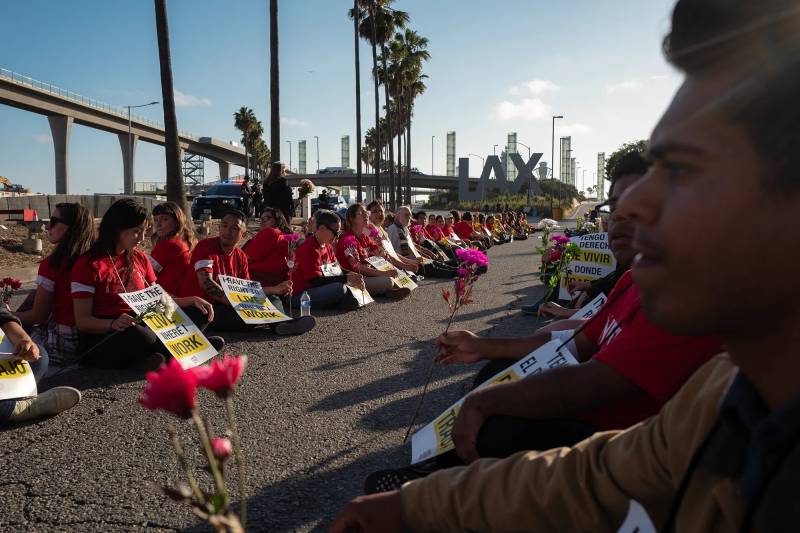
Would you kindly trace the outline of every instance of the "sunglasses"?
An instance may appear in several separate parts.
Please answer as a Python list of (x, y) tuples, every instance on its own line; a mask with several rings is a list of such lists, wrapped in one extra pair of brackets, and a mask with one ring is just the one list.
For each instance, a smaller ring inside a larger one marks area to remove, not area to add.
[(60, 223), (67, 225), (68, 225), (66, 221), (62, 218), (57, 216), (51, 216), (48, 222), (48, 227), (52, 228), (53, 227)]

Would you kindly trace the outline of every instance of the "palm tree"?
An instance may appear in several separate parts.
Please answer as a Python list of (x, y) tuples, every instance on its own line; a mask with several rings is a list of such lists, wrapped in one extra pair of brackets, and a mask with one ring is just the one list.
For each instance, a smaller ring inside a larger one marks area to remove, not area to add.
[[(279, 101), (279, 50), (278, 27), (278, 0), (270, 0), (270, 116), (271, 128), (270, 132), (271, 154), (274, 161), (280, 161), (280, 124)], [(280, 175), (280, 163), (274, 163), (271, 169), (271, 176), (275, 178)]]
[(249, 151), (250, 145), (249, 141), (253, 127), (256, 122), (256, 118), (252, 109), (242, 106), (234, 115), (234, 125), (242, 134), (242, 142), (245, 148), (245, 161), (246, 165), (245, 170), (245, 175), (247, 178), (250, 166)]
[(155, 10), (161, 81), (165, 136), (166, 187), (168, 200), (175, 202), (190, 216), (188, 203), (186, 199), (186, 191), (181, 168), (181, 153), (174, 98), (169, 37), (169, 30), (166, 5), (166, 0), (155, 0)]
[(356, 176), (357, 198), (357, 202), (361, 203), (363, 198), (362, 195), (362, 160), (360, 154), (362, 153), (361, 140), (361, 110), (360, 87), (360, 65), (359, 42), (359, 22), (361, 18), (358, 0), (354, 0), (354, 5), (351, 18), (353, 19), (354, 25), (355, 82), (356, 102), (356, 163), (357, 171)]

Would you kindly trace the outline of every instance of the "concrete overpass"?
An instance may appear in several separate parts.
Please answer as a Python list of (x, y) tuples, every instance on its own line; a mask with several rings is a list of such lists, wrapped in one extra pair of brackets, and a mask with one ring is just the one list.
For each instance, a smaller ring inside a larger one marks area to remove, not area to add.
[[(337, 186), (356, 186), (356, 174), (344, 173), (336, 173), (334, 174), (291, 174), (287, 176), (287, 181), (290, 186), (297, 187), (302, 179), (310, 179), (317, 186), (324, 187)], [(411, 174), (411, 188), (428, 189), (457, 190), (459, 186), (459, 176), (449, 176), (418, 174)], [(375, 182), (373, 174), (362, 173), (362, 186), (373, 186)], [(384, 173), (381, 177), (381, 189), (387, 188), (389, 183), (389, 175)]]
[[(124, 174), (124, 190), (127, 195), (133, 193), (134, 177), (133, 172), (137, 140), (165, 146), (165, 132), (162, 124), (139, 117), (131, 116), (131, 149), (129, 154), (128, 129), (128, 115), (127, 111), (5, 69), (0, 68), (0, 103), (47, 116), (52, 133), (55, 158), (56, 194), (65, 194), (69, 193), (69, 146), (72, 127), (74, 123), (117, 134), (121, 146)], [(243, 148), (209, 137), (198, 137), (186, 132), (179, 132), (180, 145), (183, 150), (205, 157), (219, 164), (221, 180), (228, 179), (231, 164), (245, 166), (245, 152)]]

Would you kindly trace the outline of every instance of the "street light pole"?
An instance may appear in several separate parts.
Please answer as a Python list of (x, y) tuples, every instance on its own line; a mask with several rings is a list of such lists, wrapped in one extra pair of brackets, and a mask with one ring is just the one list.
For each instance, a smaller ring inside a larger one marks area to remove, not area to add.
[(133, 173), (132, 135), (132, 120), (131, 109), (149, 106), (158, 104), (158, 101), (154, 101), (146, 104), (138, 105), (129, 105), (125, 106), (128, 112), (128, 159), (127, 164), (131, 190), (127, 191), (131, 194), (135, 194), (135, 183)]
[(485, 158), (481, 156), (474, 154), (470, 153), (467, 155), (479, 158), (482, 162), (481, 173), (479, 177), (479, 185), (481, 192), (481, 200), (484, 201), (485, 199), (485, 188), (483, 183), (480, 179), (480, 176), (482, 176), (482, 172), (484, 167), (485, 167)]
[(431, 176), (435, 175), (434, 174), (434, 141), (435, 135), (432, 135), (431, 140)]
[[(532, 191), (532, 185), (533, 175), (532, 173), (529, 179), (527, 198), (528, 207), (531, 205)], [(517, 143), (527, 148), (528, 154), (528, 158), (526, 161), (526, 165), (530, 160), (530, 146), (527, 145), (518, 141)]]
[[(554, 153), (554, 135), (555, 123), (556, 119), (561, 119), (565, 118), (561, 115), (556, 116), (552, 116), (551, 142), (551, 180), (555, 180), (555, 174), (554, 170), (555, 166)], [(551, 189), (550, 198), (551, 218), (553, 211), (553, 195)]]
[(316, 150), (317, 170), (317, 174), (319, 174), (320, 167), (319, 160), (319, 137), (315, 135), (314, 137), (316, 142)]
[(292, 169), (292, 141), (290, 140), (285, 141), (289, 144), (289, 171), (293, 170)]
[(493, 144), (493, 155), (497, 156), (496, 155), (496, 148), (498, 145), (499, 144), (495, 144), (494, 146)]

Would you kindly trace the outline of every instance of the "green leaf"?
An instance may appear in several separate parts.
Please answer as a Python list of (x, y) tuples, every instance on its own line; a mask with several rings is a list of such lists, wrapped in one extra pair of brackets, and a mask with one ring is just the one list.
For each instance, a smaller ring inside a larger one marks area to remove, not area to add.
[(229, 501), (229, 497), (227, 493), (215, 493), (209, 497), (209, 504), (211, 505), (214, 514), (221, 514), (228, 507)]

